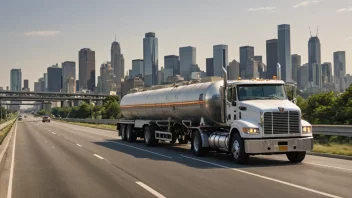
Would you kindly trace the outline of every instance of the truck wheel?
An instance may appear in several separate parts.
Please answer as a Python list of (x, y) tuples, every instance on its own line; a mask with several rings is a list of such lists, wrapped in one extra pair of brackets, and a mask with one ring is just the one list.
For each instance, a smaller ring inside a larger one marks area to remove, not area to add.
[(135, 142), (137, 137), (136, 136), (136, 135), (133, 130), (133, 127), (130, 123), (128, 126), (127, 124), (126, 137), (127, 135), (127, 140), (130, 142)]
[(207, 153), (208, 149), (203, 147), (202, 144), (202, 140), (200, 132), (198, 130), (194, 132), (193, 135), (192, 143), (191, 147), (193, 151), (193, 153), (197, 156), (203, 156)]
[(233, 136), (232, 141), (230, 147), (231, 145), (231, 154), (235, 162), (236, 163), (241, 164), (245, 164), (248, 162), (249, 156), (249, 155), (245, 153), (244, 146), (244, 141), (241, 137), (239, 133), (237, 133)]
[(154, 127), (150, 126), (146, 126), (144, 129), (144, 140), (146, 145), (149, 146), (154, 146), (158, 143), (157, 142), (155, 138), (155, 131)]
[(298, 163), (302, 162), (305, 158), (306, 152), (304, 151), (302, 152), (292, 152), (286, 153), (286, 155), (290, 162), (297, 163)]
[(127, 140), (126, 133), (126, 125), (125, 124), (121, 124), (120, 132), (121, 138), (124, 142), (125, 141)]

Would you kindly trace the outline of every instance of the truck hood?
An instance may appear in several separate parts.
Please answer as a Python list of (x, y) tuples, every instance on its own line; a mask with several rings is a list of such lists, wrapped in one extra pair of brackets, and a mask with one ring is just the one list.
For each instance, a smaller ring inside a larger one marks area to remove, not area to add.
[(251, 100), (247, 101), (243, 101), (241, 104), (241, 106), (243, 106), (247, 107), (248, 110), (257, 111), (279, 111), (279, 109), (277, 108), (281, 107), (285, 109), (285, 111), (300, 111), (300, 108), (295, 104), (287, 100)]

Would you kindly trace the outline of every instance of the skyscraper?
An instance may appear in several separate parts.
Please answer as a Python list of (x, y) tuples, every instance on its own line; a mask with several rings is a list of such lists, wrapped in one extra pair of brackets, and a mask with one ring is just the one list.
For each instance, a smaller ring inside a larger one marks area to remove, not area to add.
[(299, 79), (297, 84), (300, 89), (304, 89), (308, 83), (309, 78), (308, 74), (309, 76), (308, 69), (308, 64), (304, 64), (303, 66), (299, 67), (298, 72), (299, 73), (298, 78)]
[(158, 77), (157, 79), (158, 71), (158, 38), (155, 37), (155, 33), (151, 32), (149, 32), (145, 34), (145, 38), (143, 40), (143, 52), (144, 76), (144, 82), (145, 86), (147, 86), (156, 85), (157, 83)]
[(191, 46), (186, 46), (188, 47), (181, 47), (179, 48), (180, 64), (180, 75), (186, 80), (190, 80), (190, 74), (192, 65), (196, 65), (196, 48)]
[(297, 77), (298, 73), (298, 69), (301, 65), (301, 56), (296, 54), (294, 54), (291, 56), (292, 62), (292, 80), (296, 82), (298, 82), (298, 78)]
[(132, 76), (133, 78), (137, 76), (143, 76), (143, 60), (141, 59), (134, 59), (136, 60), (132, 60)]
[(99, 85), (100, 89), (98, 89), (99, 93), (109, 94), (111, 90), (112, 91), (117, 91), (116, 77), (114, 73), (114, 70), (110, 62), (103, 62), (105, 63), (101, 64), (100, 71), (100, 80)]
[(10, 90), (13, 91), (21, 91), (22, 85), (22, 74), (21, 69), (11, 69), (10, 74)]
[(222, 45), (214, 45), (213, 48), (213, 62), (214, 76), (223, 76), (223, 72), (222, 67), (223, 67), (226, 69), (228, 65), (228, 46), (226, 45)]
[(233, 61), (229, 63), (228, 70), (228, 80), (237, 80), (240, 75), (240, 63), (235, 60), (233, 60)]
[(281, 79), (286, 82), (292, 82), (292, 69), (291, 52), (290, 33), (290, 25), (286, 24), (281, 24), (283, 25), (278, 25), (278, 62), (280, 63), (281, 67)]
[(266, 41), (266, 51), (267, 63), (266, 61), (267, 68), (266, 77), (271, 79), (273, 76), (277, 76), (277, 72), (278, 54), (278, 39), (272, 39)]
[[(58, 67), (58, 64), (52, 66), (47, 68), (48, 80), (48, 92), (60, 92), (60, 91), (62, 88), (62, 68)], [(43, 81), (44, 83), (44, 78)], [(45, 84), (44, 85), (45, 87)]]
[(27, 89), (29, 88), (29, 83), (28, 79), (24, 79), (24, 87), (22, 88)]
[(117, 83), (116, 81), (117, 86), (121, 87), (121, 79), (124, 78), (124, 57), (122, 53), (121, 52), (121, 48), (119, 43), (115, 40), (111, 46), (111, 65), (114, 71), (115, 77), (116, 75)]
[(48, 77), (47, 73), (45, 73), (43, 74), (44, 84), (44, 89), (42, 91), (44, 92), (48, 90)]
[[(255, 71), (248, 71), (251, 69), (251, 70), (253, 69), (252, 65), (254, 60), (254, 47), (250, 46), (244, 46), (240, 47), (240, 78), (241, 76), (244, 80), (245, 79), (251, 78), (250, 75), (251, 77), (250, 72), (251, 74)], [(250, 67), (252, 68), (248, 68), (249, 67)]]
[[(318, 37), (313, 37), (311, 36), (308, 42), (308, 55), (309, 73), (309, 81), (312, 82), (313, 82), (313, 67), (312, 65), (314, 64), (318, 64), (319, 66), (317, 67), (320, 67), (321, 63), (321, 48), (320, 41)], [(314, 74), (317, 75), (319, 74)]]
[(180, 56), (172, 55), (167, 55), (169, 56), (164, 56), (164, 63), (165, 69), (164, 67), (165, 71), (167, 69), (172, 69), (173, 71), (173, 76), (178, 75), (180, 74), (179, 57)]
[(206, 76), (211, 77), (209, 76), (214, 76), (214, 69), (213, 62), (213, 58), (206, 58)]
[[(62, 85), (63, 83), (62, 91), (66, 93), (74, 93), (76, 92), (74, 91), (76, 90), (72, 88), (72, 84), (75, 84), (76, 76), (76, 67), (75, 62), (69, 61), (67, 61), (62, 63)], [(69, 91), (69, 87), (70, 88), (70, 92)], [(73, 92), (71, 92), (73, 90), (74, 90)]]
[(87, 89), (91, 91), (94, 91), (95, 83), (95, 52), (91, 50), (88, 48), (84, 48), (79, 51), (79, 76), (80, 88), (85, 89)]
[(332, 70), (332, 64), (329, 62), (325, 62), (321, 65), (322, 69), (322, 74), (324, 78), (325, 79), (327, 80), (323, 82), (325, 83), (323, 84), (327, 83), (333, 83)]
[(346, 74), (346, 62), (345, 51), (336, 51), (338, 52), (334, 52), (334, 79), (337, 92), (338, 91), (344, 91), (345, 87), (344, 86), (344, 78)]
[(310, 64), (312, 65), (312, 74), (313, 84), (319, 88), (322, 88), (322, 71), (321, 64), (315, 63)]

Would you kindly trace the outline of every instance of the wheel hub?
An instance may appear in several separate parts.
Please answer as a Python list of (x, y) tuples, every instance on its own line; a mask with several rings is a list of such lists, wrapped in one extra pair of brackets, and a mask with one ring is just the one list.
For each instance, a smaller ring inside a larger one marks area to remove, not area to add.
[(239, 159), (238, 158), (240, 154), (240, 145), (238, 141), (236, 139), (233, 143), (232, 149), (232, 153), (235, 159)]
[(198, 153), (199, 149), (199, 139), (196, 135), (193, 141), (193, 146), (196, 152), (197, 151)]

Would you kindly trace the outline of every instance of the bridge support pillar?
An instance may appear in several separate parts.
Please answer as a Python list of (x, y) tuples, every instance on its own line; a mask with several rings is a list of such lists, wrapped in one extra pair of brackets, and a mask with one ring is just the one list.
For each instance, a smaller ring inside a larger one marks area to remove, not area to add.
[(2, 116), (3, 112), (2, 111), (2, 101), (0, 99), (0, 121), (2, 121), (3, 117)]

